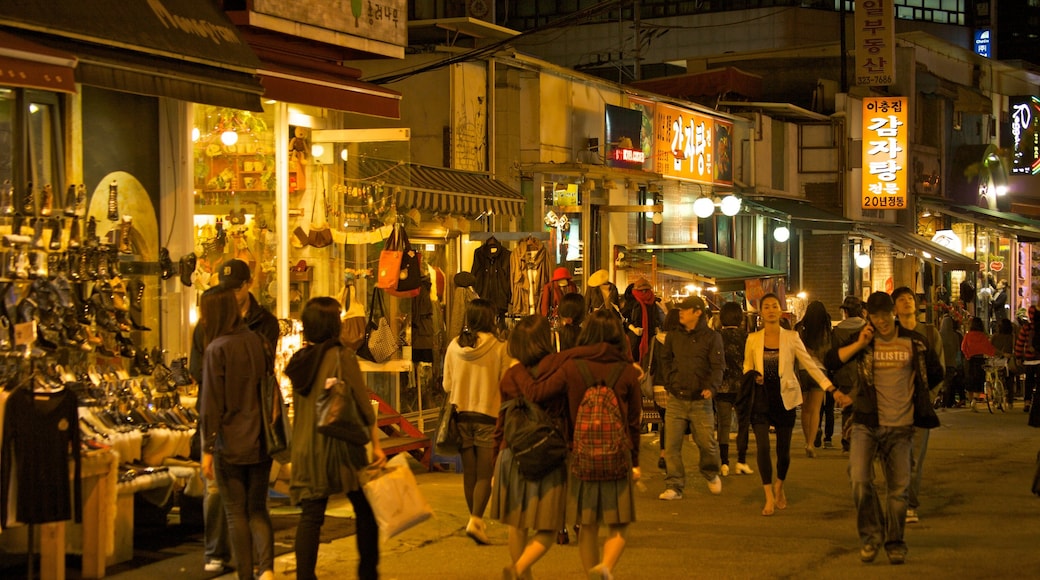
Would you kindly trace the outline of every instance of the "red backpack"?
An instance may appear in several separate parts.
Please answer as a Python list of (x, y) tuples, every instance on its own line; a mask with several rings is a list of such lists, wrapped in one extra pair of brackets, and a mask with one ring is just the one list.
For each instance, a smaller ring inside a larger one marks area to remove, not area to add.
[(618, 363), (606, 381), (601, 378), (593, 378), (585, 360), (576, 360), (577, 366), (585, 381), (586, 389), (578, 408), (574, 427), (572, 469), (575, 476), (583, 481), (613, 481), (626, 478), (631, 465), (631, 441), (628, 435), (628, 429), (613, 387), (628, 364)]

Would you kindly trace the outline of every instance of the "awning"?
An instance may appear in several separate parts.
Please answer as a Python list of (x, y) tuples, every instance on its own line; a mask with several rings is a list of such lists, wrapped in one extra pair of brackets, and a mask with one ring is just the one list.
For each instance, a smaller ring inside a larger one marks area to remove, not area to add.
[(692, 279), (712, 284), (724, 291), (744, 290), (744, 280), (778, 277), (787, 275), (784, 272), (752, 264), (708, 251), (690, 251), (688, 252), (663, 252), (657, 255), (657, 272), (684, 278)]
[(854, 222), (842, 216), (818, 209), (806, 203), (795, 200), (778, 198), (760, 199), (750, 199), (744, 198), (744, 204), (751, 210), (790, 222), (792, 226), (798, 229), (842, 233), (849, 232), (853, 228)]
[(859, 234), (884, 244), (890, 245), (910, 256), (937, 264), (947, 269), (958, 270), (977, 271), (979, 266), (977, 262), (971, 258), (955, 252), (924, 237), (913, 233), (901, 226), (874, 224), (858, 225), (852, 233)]
[(1018, 237), (1020, 242), (1031, 242), (1040, 240), (1040, 221), (1030, 219), (1017, 214), (993, 210), (976, 206), (951, 204), (943, 200), (932, 198), (919, 198), (918, 206), (950, 216), (960, 220), (999, 230)]
[(74, 69), (76, 65), (76, 57), (69, 53), (48, 48), (17, 35), (0, 31), (0, 86), (9, 86), (75, 93)]
[(68, 2), (64, 0), (34, 0), (30, 2), (7, 2), (0, 4), (0, 26), (13, 30), (34, 32), (34, 42), (75, 54), (80, 60), (75, 79), (81, 83), (122, 91), (256, 111), (262, 110), (260, 99), (263, 89), (255, 75), (260, 63), (237, 29), (210, 0), (165, 0), (158, 2), (111, 0), (93, 0), (89, 2)]
[(483, 173), (435, 167), (400, 161), (394, 161), (365, 157), (359, 163), (360, 180), (349, 180), (369, 185), (378, 184), (396, 189), (395, 200), (399, 206), (446, 214), (455, 214), (473, 217), (485, 212), (503, 215), (522, 216), (525, 199), (523, 195), (506, 184)]
[(346, 72), (350, 70), (343, 66), (343, 74), (334, 75), (321, 71), (314, 71), (301, 68), (294, 70), (265, 61), (259, 71), (261, 82), (265, 90), (264, 97), (282, 101), (326, 108), (342, 111), (394, 119), (400, 119), (400, 109), (401, 93), (352, 78)]

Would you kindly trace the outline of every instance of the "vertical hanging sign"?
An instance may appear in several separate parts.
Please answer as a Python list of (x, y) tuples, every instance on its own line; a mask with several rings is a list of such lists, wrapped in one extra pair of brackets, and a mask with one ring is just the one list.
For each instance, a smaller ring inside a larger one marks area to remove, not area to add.
[(907, 97), (881, 97), (863, 99), (863, 140), (862, 209), (907, 209), (907, 149), (908, 145), (907, 124)]
[(895, 35), (894, 0), (857, 0), (854, 14), (855, 40), (855, 84), (863, 86), (887, 86), (895, 84)]

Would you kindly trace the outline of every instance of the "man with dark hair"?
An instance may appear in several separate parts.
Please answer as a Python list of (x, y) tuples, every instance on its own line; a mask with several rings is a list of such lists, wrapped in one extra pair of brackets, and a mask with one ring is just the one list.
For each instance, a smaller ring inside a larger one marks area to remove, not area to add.
[[(914, 427), (933, 428), (940, 424), (929, 399), (929, 386), (941, 380), (943, 373), (941, 362), (919, 334), (896, 325), (893, 298), (885, 292), (874, 292), (869, 296), (866, 306), (868, 324), (847, 344), (834, 346), (825, 357), (825, 367), (833, 373), (852, 360), (856, 369), (854, 385), (848, 390), (840, 385), (834, 399), (841, 404), (854, 400), (849, 471), (857, 513), (857, 524), (862, 545), (860, 555), (862, 562), (872, 562), (883, 545), (891, 564), (904, 564), (907, 551), (904, 533), (910, 475), (911, 445)], [(883, 507), (874, 486), (874, 458), (879, 460), (887, 487), (886, 503)]]
[[(251, 293), (252, 278), (249, 266), (243, 260), (233, 259), (222, 263), (217, 272), (219, 284), (205, 292), (221, 288), (231, 289), (241, 310), (243, 320), (251, 330), (263, 338), (268, 351), (274, 353), (280, 332), (277, 318), (262, 306)], [(215, 481), (207, 481), (203, 501), (204, 537), (204, 570), (213, 573), (224, 572), (230, 561), (227, 522), (222, 502)], [(201, 387), (202, 379), (202, 364), (204, 351), (203, 328), (197, 324), (193, 332), (191, 353), (189, 359), (189, 369), (192, 377)]]

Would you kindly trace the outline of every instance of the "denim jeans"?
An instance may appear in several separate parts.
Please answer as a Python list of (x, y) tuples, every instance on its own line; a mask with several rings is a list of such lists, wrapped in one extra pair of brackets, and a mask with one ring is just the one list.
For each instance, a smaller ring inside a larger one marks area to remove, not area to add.
[(220, 560), (226, 565), (230, 564), (230, 553), (228, 541), (227, 521), (221, 496), (216, 480), (206, 480), (203, 499), (204, 540), (204, 561)]
[[(320, 531), (324, 521), (328, 498), (311, 499), (300, 502), (301, 512), (295, 539), (295, 551), (297, 568), (296, 575), (297, 580), (314, 580), (320, 539)], [(361, 490), (346, 493), (355, 511), (356, 533), (356, 543), (359, 556), (358, 575), (359, 580), (378, 580), (379, 546), (379, 531), (373, 510)]]
[(682, 456), (682, 447), (688, 425), (699, 450), (699, 468), (702, 475), (707, 481), (711, 481), (718, 475), (720, 467), (719, 449), (714, 430), (714, 416), (713, 403), (710, 399), (704, 400), (684, 401), (672, 396), (669, 401), (665, 421), (666, 442), (665, 447), (666, 470), (665, 487), (682, 493), (685, 485), (685, 471)]
[[(906, 546), (903, 538), (907, 505), (907, 491), (910, 479), (910, 464), (913, 427), (869, 427), (855, 423), (852, 427), (850, 457), (850, 476), (854, 500), (857, 511), (857, 523), (861, 543), (884, 547), (887, 552), (906, 552)], [(875, 456), (879, 460), (887, 486), (887, 501), (883, 510), (875, 488), (873, 478), (873, 463)]]
[(930, 429), (914, 428), (912, 438), (910, 483), (908, 491), (908, 509), (917, 510), (920, 505), (918, 496), (922, 477), (922, 473), (930, 435)]
[(273, 530), (267, 505), (268, 483), (272, 463), (270, 459), (255, 464), (237, 465), (224, 462), (218, 452), (215, 456), (215, 472), (227, 517), (229, 538), (239, 580), (251, 580), (254, 576), (254, 563), (259, 575), (268, 570), (273, 571)]

